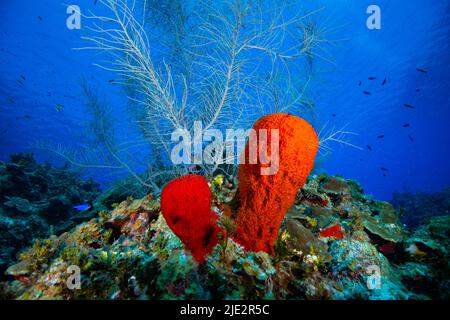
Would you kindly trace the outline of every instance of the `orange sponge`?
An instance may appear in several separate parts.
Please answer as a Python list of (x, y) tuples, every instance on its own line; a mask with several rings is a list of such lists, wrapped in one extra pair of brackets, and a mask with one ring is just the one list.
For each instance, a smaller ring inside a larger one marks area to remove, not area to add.
[[(247, 142), (244, 153), (246, 162), (239, 165), (239, 208), (237, 213), (236, 224), (235, 240), (248, 250), (255, 251), (264, 251), (270, 254), (274, 254), (274, 244), (282, 221), (288, 209), (293, 205), (297, 191), (304, 185), (313, 167), (319, 143), (318, 137), (312, 126), (301, 118), (287, 114), (278, 113), (265, 116), (256, 121), (254, 128), (258, 137), (257, 143), (258, 157), (257, 163), (249, 163), (249, 142)], [(279, 167), (275, 174), (269, 175), (262, 174), (270, 165), (261, 162), (261, 155), (267, 154), (267, 158), (271, 158), (271, 137), (276, 133), (270, 129), (278, 129), (279, 141)], [(261, 143), (260, 139), (262, 134), (267, 134), (267, 143)]]

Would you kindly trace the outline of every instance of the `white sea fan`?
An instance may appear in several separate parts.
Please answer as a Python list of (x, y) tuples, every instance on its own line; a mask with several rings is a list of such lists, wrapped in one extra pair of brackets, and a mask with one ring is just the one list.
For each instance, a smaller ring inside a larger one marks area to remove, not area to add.
[[(129, 94), (129, 100), (135, 105), (136, 127), (140, 129), (142, 139), (130, 142), (113, 141), (104, 131), (106, 127), (99, 124), (94, 125), (103, 148), (101, 157), (92, 157), (99, 159), (106, 158), (108, 162), (105, 167), (122, 169), (144, 186), (153, 188), (157, 193), (160, 186), (152, 180), (157, 176), (172, 176), (195, 170), (204, 174), (210, 174), (219, 169), (219, 165), (202, 165), (195, 167), (174, 167), (169, 161), (173, 143), (170, 138), (173, 131), (181, 129), (192, 133), (194, 122), (201, 121), (203, 133), (212, 128), (222, 130), (240, 128), (248, 129), (255, 120), (263, 115), (274, 112), (311, 112), (312, 104), (307, 92), (311, 85), (311, 67), (303, 68), (312, 62), (315, 40), (324, 41), (322, 37), (315, 37), (311, 18), (317, 11), (305, 13), (293, 11), (294, 4), (281, 4), (275, 0), (248, 1), (244, 0), (229, 0), (217, 2), (202, 0), (196, 8), (201, 10), (190, 13), (197, 28), (188, 34), (182, 25), (177, 26), (173, 19), (168, 29), (175, 33), (175, 47), (179, 52), (183, 66), (174, 67), (163, 58), (157, 59), (147, 33), (151, 24), (145, 21), (148, 6), (155, 6), (155, 1), (117, 0), (99, 0), (110, 12), (110, 16), (100, 16), (90, 13), (84, 18), (92, 22), (87, 28), (89, 34), (81, 37), (90, 44), (79, 49), (91, 49), (107, 53), (109, 58), (106, 63), (95, 65), (116, 73)], [(151, 150), (153, 161), (161, 166), (144, 166), (148, 172), (139, 175), (136, 170), (139, 165), (129, 163), (137, 161), (129, 151), (134, 146), (147, 145)], [(106, 112), (93, 94), (84, 88), (94, 112), (94, 121), (102, 122)], [(102, 164), (85, 163), (58, 147), (57, 152), (75, 165), (101, 168)], [(185, 15), (183, 1), (175, 6), (180, 17)], [(158, 5), (164, 6), (164, 1), (169, 1), (173, 6), (177, 0), (161, 0)], [(160, 167), (165, 165), (169, 168), (163, 174)], [(336, 138), (331, 136), (325, 141), (330, 141)], [(180, 19), (183, 24), (188, 19)]]

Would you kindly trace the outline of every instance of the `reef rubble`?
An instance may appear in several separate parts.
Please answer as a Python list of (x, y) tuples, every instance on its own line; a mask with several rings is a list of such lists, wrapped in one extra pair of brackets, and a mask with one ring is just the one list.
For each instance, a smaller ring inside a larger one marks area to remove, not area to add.
[[(6, 273), (10, 280), (0, 284), (0, 298), (17, 299), (339, 299), (449, 299), (449, 246), (450, 216), (432, 217), (414, 231), (408, 231), (400, 221), (398, 213), (390, 203), (371, 199), (356, 181), (323, 174), (312, 176), (298, 192), (294, 203), (284, 218), (274, 246), (274, 254), (248, 251), (233, 240), (234, 222), (229, 212), (237, 189), (233, 181), (216, 177), (209, 181), (212, 192), (212, 210), (219, 215), (217, 224), (227, 232), (200, 265), (169, 227), (160, 211), (160, 199), (150, 195), (137, 199), (129, 198), (116, 205), (113, 210), (103, 210), (90, 220), (79, 224), (69, 231), (38, 240), (19, 254), (17, 263), (9, 267)], [(69, 288), (68, 283), (73, 277), (71, 266), (78, 267), (80, 284), (77, 288)]]

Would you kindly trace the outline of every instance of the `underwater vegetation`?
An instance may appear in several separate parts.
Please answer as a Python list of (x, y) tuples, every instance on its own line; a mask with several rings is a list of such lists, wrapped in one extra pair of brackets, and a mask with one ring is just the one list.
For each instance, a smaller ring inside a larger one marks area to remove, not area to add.
[[(255, 252), (247, 250), (231, 237), (221, 239), (200, 264), (191, 253), (192, 248), (184, 244), (189, 242), (174, 233), (161, 212), (160, 200), (150, 195), (140, 199), (128, 199), (120, 203), (111, 211), (102, 211), (97, 216), (60, 235), (37, 241), (30, 247), (21, 252), (17, 263), (8, 268), (6, 274), (14, 279), (1, 284), (2, 298), (17, 299), (282, 299), (449, 299), (449, 246), (450, 216), (432, 217), (413, 232), (406, 230), (400, 222), (398, 214), (389, 203), (375, 200), (365, 194), (357, 182), (323, 174), (312, 176), (296, 194), (294, 204), (288, 211), (282, 222), (272, 256), (263, 251)], [(235, 183), (219, 175), (209, 182), (212, 193), (212, 210), (217, 214), (218, 224), (225, 230), (232, 230), (233, 218), (227, 215), (225, 207), (232, 204), (237, 188)], [(76, 264), (81, 270), (80, 289), (69, 290), (66, 283), (70, 274), (67, 269)], [(380, 270), (379, 286), (369, 286), (374, 266)], [(202, 178), (189, 177), (197, 181), (204, 193)], [(184, 183), (175, 181), (175, 190)], [(204, 248), (209, 250), (210, 242), (204, 242)], [(333, 230), (337, 224), (341, 231)]]
[(75, 173), (63, 168), (55, 168), (48, 163), (38, 164), (31, 153), (11, 154), (9, 162), (0, 162), (0, 269), (2, 273), (15, 259), (16, 252), (30, 245), (35, 238), (43, 238), (69, 230), (81, 221), (86, 221), (93, 217), (91, 212), (78, 212), (72, 208), (74, 204), (95, 199), (100, 193), (99, 186), (92, 180), (83, 180)]

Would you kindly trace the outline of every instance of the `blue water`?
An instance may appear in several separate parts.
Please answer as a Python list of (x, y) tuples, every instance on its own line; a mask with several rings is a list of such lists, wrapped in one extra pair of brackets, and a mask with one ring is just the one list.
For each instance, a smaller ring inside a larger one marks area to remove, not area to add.
[[(361, 150), (342, 145), (333, 145), (334, 152), (324, 161), (322, 170), (358, 180), (367, 192), (377, 198), (389, 200), (394, 191), (437, 191), (450, 184), (449, 122), (450, 118), (450, 50), (450, 4), (447, 0), (425, 1), (394, 1), (310, 0), (304, 10), (322, 9), (316, 16), (317, 20), (328, 28), (330, 43), (323, 43), (322, 56), (313, 61), (315, 68), (320, 71), (315, 77), (312, 92), (317, 113), (313, 123), (318, 130), (325, 124), (338, 128), (347, 125), (347, 129), (358, 134), (350, 139), (353, 144), (360, 146)], [(132, 123), (126, 111), (127, 100), (123, 90), (108, 81), (117, 77), (114, 73), (92, 66), (106, 57), (96, 51), (77, 51), (72, 49), (86, 45), (80, 38), (87, 30), (70, 30), (66, 28), (66, 7), (62, 1), (0, 0), (0, 160), (6, 160), (13, 152), (34, 151), (38, 159), (61, 163), (60, 159), (52, 153), (33, 149), (32, 144), (45, 140), (70, 146), (75, 149), (89, 145), (89, 137), (85, 136), (89, 115), (79, 87), (81, 78), (96, 86), (114, 111), (112, 120), (120, 130), (116, 132), (120, 137), (134, 139)], [(379, 31), (366, 28), (366, 9), (371, 3), (381, 7), (382, 27)], [(107, 13), (100, 4), (92, 0), (76, 0), (83, 12)], [(101, 182), (110, 181), (118, 177), (102, 170), (92, 170), (88, 173)], [(61, 104), (65, 107), (58, 113), (56, 104)], [(427, 73), (417, 72), (417, 68), (427, 69)], [(405, 108), (404, 104), (414, 105), (415, 109)], [(361, 91), (371, 91), (371, 96), (365, 95)], [(411, 124), (407, 129), (401, 126), (407, 123)], [(386, 85), (380, 85), (386, 77)], [(368, 77), (377, 77), (372, 82)]]

